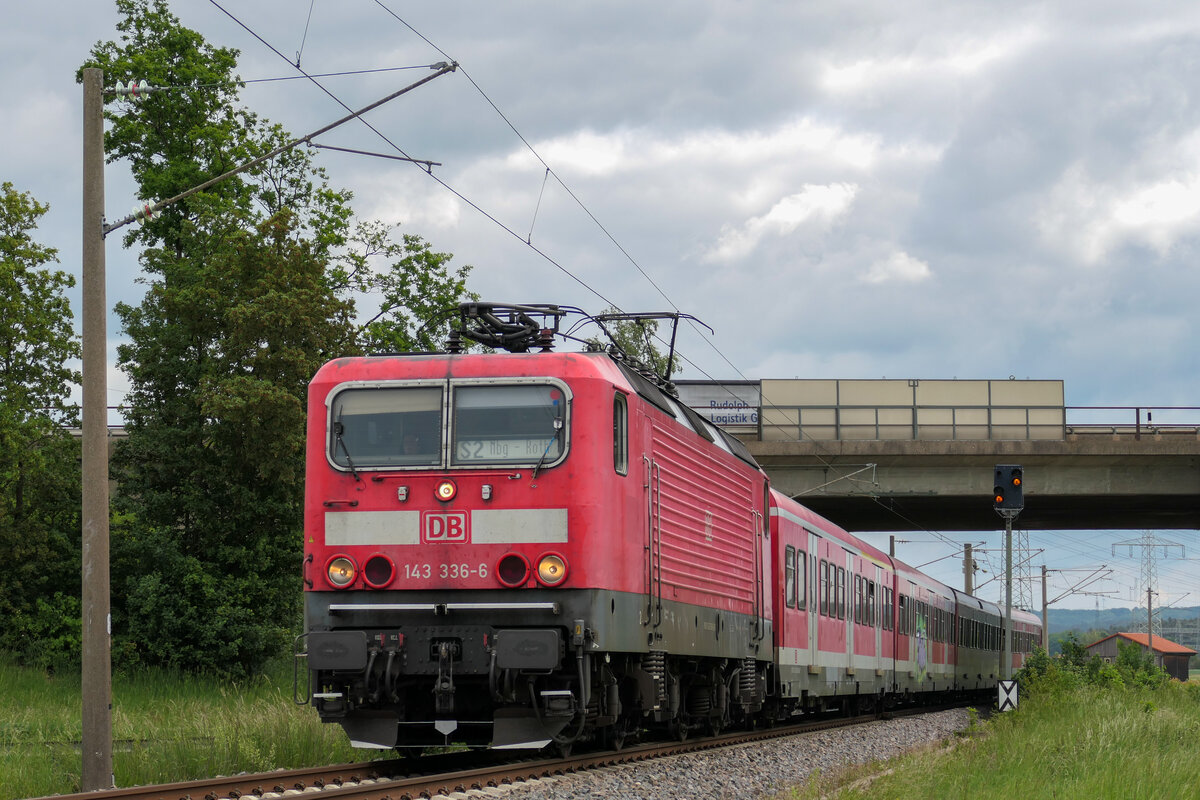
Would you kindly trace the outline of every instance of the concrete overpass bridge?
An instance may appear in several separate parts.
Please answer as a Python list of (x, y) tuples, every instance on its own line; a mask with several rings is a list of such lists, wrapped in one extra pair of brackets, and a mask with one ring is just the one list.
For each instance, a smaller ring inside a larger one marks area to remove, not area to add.
[(683, 400), (738, 435), (767, 471), (775, 487), (852, 531), (995, 530), (1004, 526), (991, 504), (994, 465), (1021, 464), (1025, 472), (1025, 506), (1018, 523), (1024, 529), (1200, 529), (1200, 407), (1069, 407), (1064, 404), (1062, 381), (808, 381), (767, 380), (734, 384), (679, 382)]

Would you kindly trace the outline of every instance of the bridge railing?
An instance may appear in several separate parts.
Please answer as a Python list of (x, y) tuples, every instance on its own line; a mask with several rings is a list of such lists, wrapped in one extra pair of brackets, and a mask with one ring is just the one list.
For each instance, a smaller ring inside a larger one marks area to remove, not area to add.
[(1136, 437), (1143, 435), (1200, 435), (1200, 406), (1066, 406), (1068, 415), (1064, 431), (1068, 435), (1132, 435)]
[(822, 405), (786, 406), (773, 405), (759, 408), (758, 438), (763, 441), (836, 440), (988, 441), (1064, 440), (1068, 435), (1105, 434), (1109, 435), (1200, 434), (1200, 407), (1186, 406), (990, 406), (874, 405), (870, 406)]

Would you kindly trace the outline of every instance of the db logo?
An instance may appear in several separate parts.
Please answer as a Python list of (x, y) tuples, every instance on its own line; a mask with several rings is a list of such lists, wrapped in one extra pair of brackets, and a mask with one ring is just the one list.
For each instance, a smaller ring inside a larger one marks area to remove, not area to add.
[(466, 512), (427, 512), (423, 514), (422, 525), (422, 543), (465, 543), (469, 541), (468, 517)]

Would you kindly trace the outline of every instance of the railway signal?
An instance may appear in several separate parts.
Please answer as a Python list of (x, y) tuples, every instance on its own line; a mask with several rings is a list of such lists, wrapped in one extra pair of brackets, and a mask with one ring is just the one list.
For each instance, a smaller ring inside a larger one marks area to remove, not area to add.
[(995, 466), (994, 505), (997, 511), (1008, 510), (1019, 511), (1023, 509), (1023, 471), (1019, 465), (999, 465)]

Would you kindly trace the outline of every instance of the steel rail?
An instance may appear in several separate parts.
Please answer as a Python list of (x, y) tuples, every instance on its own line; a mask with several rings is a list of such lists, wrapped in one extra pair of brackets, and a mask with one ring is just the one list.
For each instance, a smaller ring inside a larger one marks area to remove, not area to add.
[(894, 710), (882, 716), (873, 714), (851, 717), (835, 717), (789, 725), (726, 733), (710, 737), (667, 742), (658, 741), (575, 756), (512, 761), (512, 754), (495, 751), (456, 752), (411, 759), (394, 759), (125, 788), (57, 795), (52, 800), (272, 800), (308, 794), (319, 800), (406, 800), (478, 790), (701, 751), (735, 747), (777, 738), (807, 734), (891, 718), (940, 711), (969, 704), (960, 704)]

